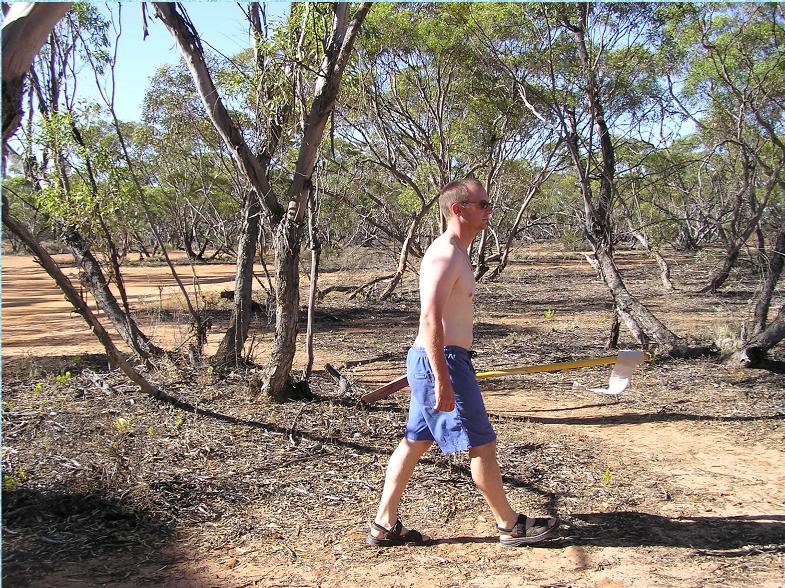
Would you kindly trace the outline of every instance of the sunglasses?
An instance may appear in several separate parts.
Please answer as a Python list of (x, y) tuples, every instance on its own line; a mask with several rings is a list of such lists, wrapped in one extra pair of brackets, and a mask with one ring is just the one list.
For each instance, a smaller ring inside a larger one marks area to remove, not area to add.
[(493, 204), (489, 201), (486, 200), (478, 202), (472, 202), (464, 201), (460, 203), (463, 206), (472, 205), (476, 205), (481, 209), (486, 210), (493, 207)]

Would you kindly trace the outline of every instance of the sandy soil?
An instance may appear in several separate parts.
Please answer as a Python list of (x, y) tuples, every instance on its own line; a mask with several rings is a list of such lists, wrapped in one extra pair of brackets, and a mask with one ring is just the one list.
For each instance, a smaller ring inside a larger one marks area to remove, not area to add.
[[(545, 587), (688, 586), (785, 586), (785, 374), (741, 369), (715, 360), (659, 361), (642, 366), (618, 403), (572, 385), (602, 386), (610, 367), (491, 380), (482, 385), (499, 438), (500, 459), (512, 501), (531, 514), (557, 513), (564, 522), (562, 537), (541, 548), (500, 549), (488, 512), (472, 487), (464, 460), (431, 452), (416, 474), (401, 516), (440, 540), (433, 547), (380, 550), (362, 545), (388, 456), (399, 433), (407, 396), (401, 393), (368, 409), (338, 400), (330, 380), (318, 371), (313, 386), (327, 401), (279, 406), (247, 402), (242, 395), (243, 378), (206, 382), (203, 374), (183, 383), (183, 370), (167, 380), (181, 397), (236, 420), (189, 417), (174, 426), (176, 411), (137, 397), (116, 373), (102, 376), (123, 393), (101, 394), (76, 367), (69, 386), (53, 385), (52, 378), (82, 357), (100, 350), (30, 258), (3, 258), (4, 471), (16, 476), (18, 487), (4, 489), (4, 546), (4, 579), (15, 585), (46, 586), (535, 586)], [(528, 249), (498, 284), (480, 284), (477, 311), (477, 370), (603, 355), (602, 342), (611, 312), (603, 288), (577, 254)], [(416, 320), (416, 300), (410, 293), (391, 303), (348, 302), (344, 295), (330, 296), (323, 304), (316, 365), (339, 365), (360, 393), (398, 375)], [(621, 259), (631, 289), (678, 333), (726, 344), (749, 311), (753, 290), (739, 274), (720, 296), (692, 295), (708, 266), (688, 258), (674, 258), (675, 294), (661, 292), (652, 262), (632, 252)], [(86, 537), (94, 527), (77, 528), (80, 515), (42, 506), (42, 496), (77, 494), (93, 498), (98, 495), (147, 509), (172, 527), (164, 537), (150, 526), (146, 548), (138, 521), (125, 544), (103, 545)], [(144, 307), (148, 333), (157, 325), (155, 310), (176, 307), (170, 279), (161, 268), (135, 267), (128, 271), (135, 306)], [(198, 266), (203, 291), (231, 287), (232, 265)], [(126, 479), (107, 474), (103, 444), (135, 466)], [(134, 422), (133, 439), (111, 430), (119, 414)], [(325, 281), (360, 283), (367, 273), (325, 274)], [(155, 485), (154, 469), (175, 468), (166, 486)], [(48, 405), (31, 391), (35, 382), (46, 382)], [(257, 326), (261, 358), (270, 327)], [(171, 343), (183, 327), (153, 333)], [(68, 540), (88, 547), (80, 553), (68, 548)], [(196, 507), (220, 515), (199, 518)], [(37, 519), (29, 515), (30, 504), (41, 510)], [(153, 456), (151, 443), (168, 449)]]

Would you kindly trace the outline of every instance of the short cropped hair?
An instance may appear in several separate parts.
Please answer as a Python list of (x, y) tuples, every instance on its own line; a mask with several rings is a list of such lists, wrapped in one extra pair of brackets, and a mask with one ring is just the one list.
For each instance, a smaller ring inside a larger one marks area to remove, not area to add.
[(469, 196), (471, 189), (477, 187), (482, 188), (483, 186), (479, 180), (472, 178), (465, 178), (453, 181), (443, 186), (439, 192), (439, 204), (441, 212), (445, 219), (449, 219), (451, 214), (451, 208), (453, 204), (464, 202)]

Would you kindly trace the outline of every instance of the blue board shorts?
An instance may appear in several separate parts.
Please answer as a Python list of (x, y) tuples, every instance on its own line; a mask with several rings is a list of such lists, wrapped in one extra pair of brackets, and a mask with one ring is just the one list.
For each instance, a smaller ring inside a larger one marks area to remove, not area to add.
[(469, 351), (458, 346), (446, 346), (444, 350), (451, 381), (455, 394), (455, 409), (450, 412), (441, 412), (434, 409), (436, 403), (435, 390), (435, 378), (424, 348), (416, 345), (410, 348), (407, 357), (407, 376), (411, 391), (409, 414), (406, 431), (406, 439), (413, 441), (435, 441), (445, 454), (463, 451), (486, 444), (496, 439), (496, 435), (490, 423), (476, 378)]

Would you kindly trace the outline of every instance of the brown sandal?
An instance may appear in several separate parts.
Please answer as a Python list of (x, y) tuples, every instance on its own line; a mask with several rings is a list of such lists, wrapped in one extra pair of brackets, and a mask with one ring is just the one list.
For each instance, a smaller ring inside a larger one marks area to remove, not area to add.
[(387, 547), (398, 546), (406, 544), (418, 546), (422, 546), (430, 544), (431, 540), (426, 540), (420, 532), (415, 530), (409, 530), (405, 533), (401, 534), (404, 527), (400, 519), (388, 530), (374, 522), (371, 523), (371, 527), (383, 535), (379, 537), (375, 537), (370, 531), (366, 539), (366, 544), (379, 547)]
[(558, 522), (556, 518), (530, 518), (523, 514), (519, 514), (515, 525), (509, 529), (504, 529), (497, 525), (497, 530), (506, 535), (512, 535), (508, 538), (500, 538), (500, 545), (507, 547), (514, 547), (535, 544), (552, 537), (557, 534), (558, 528)]

